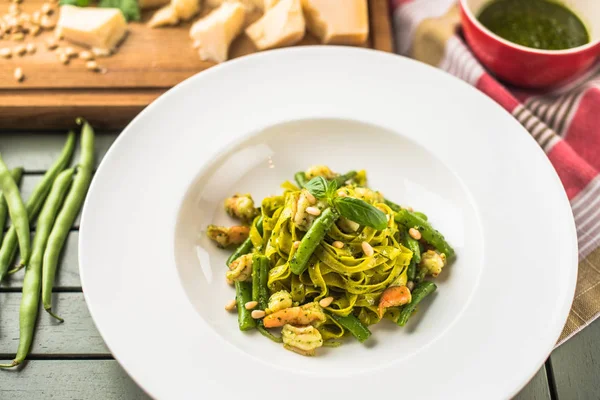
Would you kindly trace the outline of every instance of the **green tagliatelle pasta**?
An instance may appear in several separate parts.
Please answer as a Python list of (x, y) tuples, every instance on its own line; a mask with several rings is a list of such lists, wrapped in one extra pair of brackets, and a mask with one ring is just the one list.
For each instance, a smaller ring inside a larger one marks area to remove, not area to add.
[[(239, 324), (241, 331), (255, 325), (266, 336), (303, 355), (313, 355), (315, 348), (322, 346), (336, 347), (341, 343), (337, 340), (349, 333), (362, 343), (372, 334), (367, 327), (385, 318), (403, 326), (420, 301), (435, 290), (435, 284), (421, 280), (428, 275), (435, 277), (441, 272), (447, 258), (454, 257), (454, 251), (439, 232), (433, 229), (427, 219), (384, 198), (382, 194), (366, 187), (366, 172), (353, 170), (344, 175), (336, 174), (324, 166), (317, 166), (296, 174), (296, 181), (301, 174), (302, 189), (289, 181), (282, 183), (283, 194), (265, 198), (257, 209), (250, 195), (236, 195), (226, 201), (227, 211), (232, 217), (250, 215), (255, 216), (249, 229), (219, 228), (212, 232), (248, 232), (247, 238), (232, 235), (226, 242), (219, 236), (221, 242), (242, 243), (228, 262), (227, 278), (237, 283), (252, 281), (256, 290), (267, 290), (270, 296), (269, 305), (244, 304), (244, 310), (240, 310), (241, 303), (238, 298)], [(251, 274), (253, 260), (258, 260), (265, 272)], [(281, 338), (271, 335), (268, 328), (282, 327)], [(416, 286), (420, 292), (415, 292), (415, 304), (411, 304), (411, 292)], [(411, 242), (410, 249), (401, 244)], [(409, 276), (409, 265), (413, 281)]]

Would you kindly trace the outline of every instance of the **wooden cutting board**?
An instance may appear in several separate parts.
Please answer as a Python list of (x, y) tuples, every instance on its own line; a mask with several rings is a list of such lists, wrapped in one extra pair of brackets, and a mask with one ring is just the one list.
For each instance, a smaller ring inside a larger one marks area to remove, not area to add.
[[(20, 44), (35, 43), (38, 48), (34, 55), (14, 56), (10, 59), (0, 59), (0, 127), (4, 129), (27, 130), (46, 129), (61, 129), (72, 126), (74, 117), (83, 116), (99, 129), (118, 129), (123, 127), (147, 105), (171, 87), (191, 76), (215, 64), (201, 61), (192, 46), (188, 35), (190, 23), (171, 28), (151, 29), (144, 24), (152, 15), (152, 11), (145, 11), (142, 17), (142, 23), (130, 23), (128, 35), (116, 54), (110, 57), (97, 59), (98, 64), (107, 70), (102, 73), (86, 70), (84, 60), (74, 59), (66, 66), (59, 62), (56, 52), (46, 49), (45, 42), (53, 33), (47, 32), (34, 37), (29, 36), (23, 43), (0, 39), (0, 47), (13, 47)], [(388, 0), (369, 0), (370, 35), (365, 47), (391, 52), (393, 47)], [(232, 45), (230, 52), (232, 58), (257, 52), (248, 37), (242, 34)], [(24, 0), (22, 7), (25, 12), (31, 12), (40, 8), (44, 0)], [(21, 67), (25, 76), (24, 82), (17, 82), (13, 76), (16, 67)], [(299, 45), (319, 44), (316, 39), (308, 34)], [(8, 2), (0, 5), (0, 14), (5, 14)], [(61, 40), (61, 47), (71, 46), (77, 50), (82, 49)], [(251, 16), (249, 23), (261, 15)]]

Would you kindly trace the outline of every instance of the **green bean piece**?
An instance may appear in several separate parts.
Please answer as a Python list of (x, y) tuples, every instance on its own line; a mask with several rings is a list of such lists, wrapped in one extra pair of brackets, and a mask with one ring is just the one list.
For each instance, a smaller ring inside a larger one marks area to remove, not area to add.
[[(8, 210), (7, 205), (1, 190), (0, 191), (0, 243), (1, 243), (8, 214)], [(24, 170), (22, 167), (18, 167), (11, 170), (10, 172), (13, 179), (18, 186), (21, 180), (22, 175)]]
[(269, 266), (269, 259), (265, 256), (257, 253), (253, 255), (252, 262), (252, 271), (253, 293), (252, 300), (257, 301), (258, 303), (258, 309), (264, 310), (268, 307), (269, 291), (267, 284), (268, 280)]
[(397, 204), (390, 200), (384, 198), (384, 203), (390, 207), (393, 211), (397, 212), (401, 210), (401, 206)]
[(304, 188), (304, 187), (308, 181), (308, 180), (305, 173), (301, 171), (302, 172), (297, 172), (294, 176), (294, 178), (296, 182), (301, 189)]
[(414, 256), (410, 261), (407, 270), (407, 277), (408, 281), (414, 281), (416, 277), (417, 268), (417, 264), (415, 263)]
[(353, 178), (357, 175), (357, 171), (350, 171), (345, 174), (334, 177), (332, 181), (335, 181), (336, 185), (336, 187), (340, 187), (344, 186), (345, 182)]
[(426, 276), (428, 272), (428, 269), (424, 267), (423, 267), (419, 269), (418, 268), (418, 272), (414, 280), (415, 283), (418, 283), (423, 281)]
[(413, 211), (413, 213), (414, 215), (419, 217), (426, 221), (428, 220), (428, 219), (427, 215), (421, 212), (415, 211)]
[[(242, 256), (251, 252), (253, 245), (251, 239), (247, 238), (230, 256), (227, 260), (225, 264), (229, 265), (238, 258)], [(260, 216), (257, 221), (257, 226), (258, 232), (262, 234), (262, 216)]]
[(335, 210), (330, 207), (325, 210), (313, 223), (302, 239), (298, 248), (290, 260), (290, 269), (294, 274), (299, 275), (306, 270), (310, 258), (319, 244), (333, 225), (339, 216)]
[(426, 297), (435, 291), (437, 287), (434, 283), (425, 281), (418, 284), (411, 293), (412, 299), (410, 303), (403, 306), (397, 321), (398, 326), (404, 326), (407, 322), (410, 317), (413, 313), (419, 303)]
[(414, 228), (420, 231), (423, 239), (441, 253), (445, 254), (448, 259), (454, 257), (455, 253), (452, 247), (447, 242), (442, 234), (431, 226), (429, 222), (410, 212), (404, 209), (403, 209), (396, 213), (395, 220), (407, 228)]
[[(26, 204), (27, 211), (29, 218), (29, 223), (33, 224), (38, 214), (41, 209), (51, 187), (58, 174), (69, 164), (74, 151), (75, 143), (75, 133), (70, 131), (61, 153), (57, 159), (34, 189)], [(7, 232), (0, 248), (0, 282), (5, 276), (9, 267), (14, 261), (16, 255), (17, 237), (14, 226), (11, 226)]]
[(356, 317), (352, 313), (347, 316), (341, 316), (331, 313), (328, 314), (337, 322), (351, 333), (360, 343), (364, 343), (371, 335), (370, 330)]
[(421, 260), (421, 252), (420, 248), (419, 241), (411, 237), (407, 232), (403, 232), (402, 243), (403, 245), (413, 252), (412, 260), (416, 261), (415, 262), (415, 266), (419, 264)]
[(12, 176), (10, 171), (0, 155), (0, 189), (7, 204), (12, 226), (14, 226), (16, 231), (23, 264), (27, 264), (31, 255), (30, 230), (29, 223), (29, 218), (26, 207), (23, 201), (18, 187)]
[(251, 314), (251, 310), (247, 310), (245, 307), (246, 303), (252, 300), (252, 282), (243, 282), (235, 281), (236, 295), (236, 300), (238, 315), (238, 319), (239, 329), (242, 331), (247, 331), (252, 329), (256, 327), (256, 321), (252, 318)]
[(56, 216), (69, 187), (74, 171), (70, 169), (62, 172), (57, 178), (52, 187), (47, 200), (42, 209), (34, 238), (32, 255), (26, 269), (22, 292), (22, 297), (19, 314), (19, 328), (20, 332), (18, 349), (15, 357), (11, 364), (0, 365), (0, 367), (12, 367), (20, 364), (26, 357), (31, 347), (38, 311), (42, 278), (42, 262), (47, 240)]
[(80, 147), (81, 145), (81, 153), (75, 176), (71, 187), (57, 216), (48, 238), (47, 246), (43, 256), (43, 267), (42, 302), (45, 310), (51, 315), (57, 317), (51, 312), (52, 302), (52, 290), (59, 257), (68, 236), (70, 229), (73, 225), (80, 211), (85, 199), (90, 184), (92, 179), (94, 164), (94, 132), (91, 126), (84, 120), (78, 118), (77, 123), (82, 125)]

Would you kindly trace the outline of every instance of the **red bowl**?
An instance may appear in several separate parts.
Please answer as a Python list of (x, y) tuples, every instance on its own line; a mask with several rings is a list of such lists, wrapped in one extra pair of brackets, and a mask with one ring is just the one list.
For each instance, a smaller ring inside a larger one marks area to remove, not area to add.
[(565, 50), (540, 50), (527, 47), (510, 42), (493, 33), (481, 24), (475, 16), (479, 14), (483, 6), (490, 2), (485, 0), (460, 0), (460, 6), (463, 32), (467, 42), (478, 59), (499, 78), (515, 85), (524, 87), (539, 88), (553, 86), (566, 82), (587, 70), (594, 62), (600, 54), (600, 1), (582, 0), (566, 2), (570, 8), (580, 16), (588, 29), (591, 37), (591, 42), (585, 45)]

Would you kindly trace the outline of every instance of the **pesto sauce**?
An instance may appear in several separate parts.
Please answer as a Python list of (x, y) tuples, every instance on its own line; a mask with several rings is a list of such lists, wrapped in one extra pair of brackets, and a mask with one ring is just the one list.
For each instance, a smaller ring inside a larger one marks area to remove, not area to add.
[(590, 41), (588, 31), (578, 16), (561, 4), (546, 0), (494, 0), (485, 6), (479, 15), (478, 19), (484, 26), (502, 38), (524, 46), (538, 49), (553, 50), (569, 49), (583, 45)]

